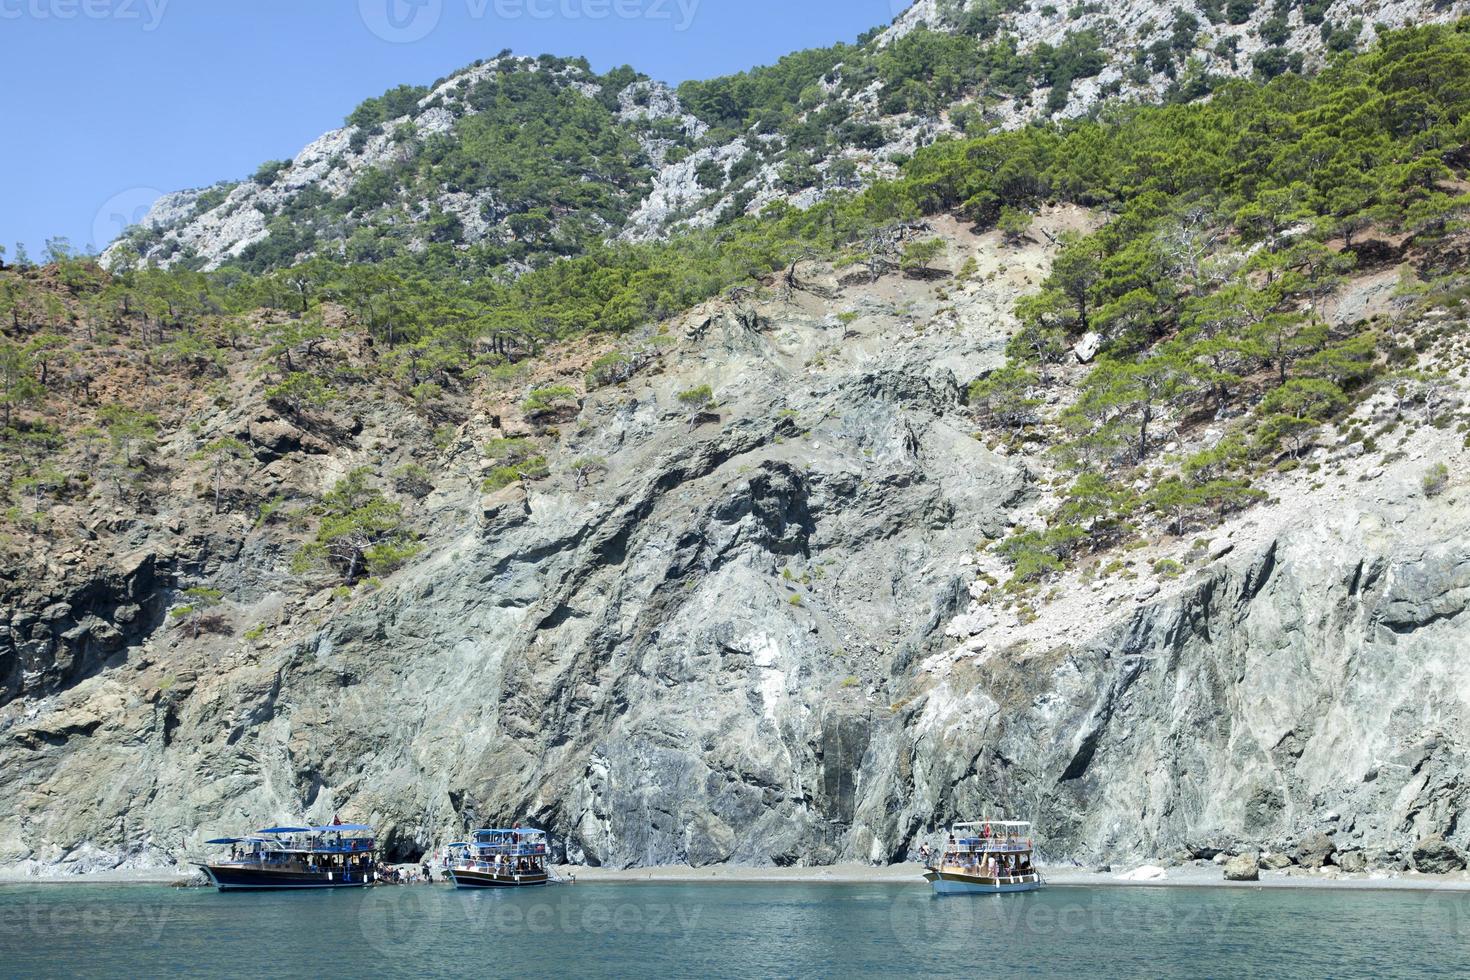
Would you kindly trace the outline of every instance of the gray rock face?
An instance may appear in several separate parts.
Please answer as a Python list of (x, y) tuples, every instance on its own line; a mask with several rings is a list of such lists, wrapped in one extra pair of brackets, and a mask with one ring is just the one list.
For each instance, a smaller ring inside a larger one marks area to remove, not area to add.
[(1419, 841), (1413, 848), (1412, 856), (1414, 868), (1422, 873), (1433, 874), (1444, 874), (1466, 869), (1466, 858), (1460, 850), (1447, 842), (1441, 835), (1433, 835)]
[(1303, 868), (1312, 869), (1319, 869), (1332, 862), (1337, 848), (1331, 839), (1319, 831), (1309, 835), (1301, 841), (1296, 852), (1296, 863)]
[[(1404, 853), (1433, 833), (1449, 838), (1424, 850), (1425, 868), (1466, 844), (1466, 700), (1460, 652), (1470, 638), (1470, 513), (1411, 493), (1423, 464), (1390, 464), (1372, 487), (1290, 493), (1221, 527), (1199, 563), (1139, 601), (1136, 581), (1095, 591), (1071, 578), (1024, 620), (984, 583), (976, 546), (1031, 518), (1038, 489), (1025, 458), (986, 449), (961, 398), (964, 382), (999, 364), (1008, 325), (999, 284), (893, 285), (852, 287), (834, 304), (799, 291), (765, 301), (752, 318), (715, 303), (691, 320), (663, 361), (622, 385), (590, 392), (548, 456), (549, 479), (484, 497), (448, 463), (424, 514), (425, 553), (374, 591), (283, 600), (287, 561), (254, 531), (230, 546), (208, 536), (168, 557), (156, 549), (70, 590), (5, 595), (0, 677), (0, 866), (86, 868), (172, 864), (211, 836), (273, 821), (342, 816), (379, 825), (392, 858), (412, 858), (470, 828), (521, 818), (551, 830), (561, 857), (602, 865), (895, 861), (954, 819), (1002, 813), (1036, 821), (1043, 859), (1118, 866), (1302, 844), (1302, 863), (1325, 862), (1334, 849)], [(180, 573), (228, 589), (237, 623), (269, 625), (263, 633), (196, 637), (158, 626)], [(319, 467), (323, 486), (363, 457), (326, 458), (271, 426), (270, 449)], [(715, 389), (712, 417), (692, 422), (676, 395), (704, 383)], [(602, 457), (607, 473), (587, 486), (571, 475), (574, 461)], [(470, 446), (499, 432), (481, 418), (462, 437)]]
[[(937, 664), (932, 687), (910, 726), (944, 747), (924, 753), (912, 788), (893, 790), (920, 827), (929, 813), (970, 813), (994, 799), (1023, 799), (1020, 811), (1041, 814), (1051, 836), (1078, 857), (1125, 854), (1145, 859), (1225, 829), (1263, 843), (1296, 835), (1312, 814), (1331, 809), (1355, 815), (1337, 828), (1336, 846), (1413, 842), (1422, 827), (1446, 828), (1463, 810), (1464, 733), (1458, 728), (1424, 721), (1425, 703), (1462, 703), (1458, 688), (1436, 688), (1433, 676), (1454, 676), (1454, 653), (1465, 637), (1462, 514), (1415, 517), (1407, 495), (1384, 510), (1345, 499), (1337, 512), (1275, 513), (1257, 540), (1141, 606), (1087, 619), (1087, 607), (1025, 632), (1026, 646), (1001, 649), (961, 670)], [(1334, 848), (1313, 834), (1304, 850), (1303, 861), (1320, 867)], [(1430, 529), (1441, 519), (1456, 529)]]
[[(483, 500), (471, 490), (443, 494), (432, 520), (431, 552), (376, 593), (344, 605), (322, 592), (260, 642), (157, 632), (94, 675), (32, 682), (0, 713), (0, 865), (86, 867), (167, 863), (221, 829), (344, 810), (380, 826), (393, 856), (414, 856), (465, 828), (523, 818), (552, 828), (567, 858), (595, 864), (823, 863), (855, 853), (849, 838), (870, 795), (877, 739), (899, 727), (895, 682), (969, 599), (964, 563), (981, 535), (999, 535), (1029, 486), (1024, 468), (974, 440), (954, 370), (975, 377), (1000, 357), (995, 319), (977, 317), (894, 344), (905, 317), (932, 317), (944, 301), (931, 297), (895, 311), (880, 285), (847, 297), (864, 318), (845, 331), (810, 297), (774, 303), (756, 331), (724, 313), (710, 317), (669, 369), (588, 396), (545, 482)], [(8, 622), (52, 636), (92, 607), (73, 597), (67, 610), (48, 602)], [(267, 599), (269, 574), (249, 545), (217, 578)], [(298, 432), (256, 420), (248, 436), (267, 455), (311, 456)], [(715, 387), (719, 410), (693, 426), (675, 395), (703, 381)], [(608, 460), (606, 477), (580, 490), (569, 464), (592, 455)], [(107, 598), (162, 611), (131, 592)], [(875, 850), (865, 830), (859, 854)]]
[(0, 705), (22, 696), (39, 697), (72, 685), (100, 669), (107, 660), (130, 642), (136, 642), (160, 626), (164, 611), (161, 594), (172, 578), (153, 551), (145, 550), (120, 560), (109, 572), (70, 592), (65, 600), (52, 602), (38, 597), (34, 611), (0, 609)]
[(1260, 862), (1258, 853), (1249, 852), (1229, 859), (1224, 866), (1224, 876), (1227, 881), (1259, 881)]

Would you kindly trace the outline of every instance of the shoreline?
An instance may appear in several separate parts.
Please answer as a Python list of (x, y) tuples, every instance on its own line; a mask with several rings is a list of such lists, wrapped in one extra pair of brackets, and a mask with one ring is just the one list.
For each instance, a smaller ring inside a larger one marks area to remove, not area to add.
[[(1321, 874), (1298, 871), (1262, 871), (1259, 882), (1226, 881), (1221, 868), (1212, 865), (1170, 867), (1162, 880), (1130, 880), (1122, 877), (1123, 872), (1097, 872), (1071, 867), (1042, 868), (1048, 888), (1209, 888), (1341, 891), (1470, 892), (1470, 871), (1438, 876), (1411, 872), (1395, 874)], [(923, 885), (921, 865), (904, 864), (881, 867), (846, 864), (820, 867), (775, 867), (721, 866), (705, 868), (682, 866), (624, 869), (560, 866), (556, 871), (565, 877), (575, 876), (578, 884), (682, 884)], [(179, 886), (197, 877), (192, 871), (148, 870), (114, 870), (77, 874), (23, 874), (0, 872), (0, 887), (52, 885), (104, 885)]]
[[(1429, 875), (1408, 872), (1393, 876), (1362, 873), (1353, 875), (1263, 871), (1258, 882), (1226, 881), (1222, 868), (1212, 865), (1207, 867), (1185, 866), (1166, 869), (1167, 878), (1152, 880), (1130, 880), (1122, 877), (1123, 872), (1101, 873), (1073, 867), (1042, 867), (1046, 888), (1186, 888), (1287, 889), (1335, 891), (1441, 891), (1470, 892), (1470, 878), (1467, 874)], [(721, 867), (698, 869), (682, 866), (624, 869), (558, 867), (559, 874), (575, 874), (578, 883), (663, 884), (865, 884), (922, 885), (922, 866), (915, 863), (882, 867), (855, 865), (789, 868)]]

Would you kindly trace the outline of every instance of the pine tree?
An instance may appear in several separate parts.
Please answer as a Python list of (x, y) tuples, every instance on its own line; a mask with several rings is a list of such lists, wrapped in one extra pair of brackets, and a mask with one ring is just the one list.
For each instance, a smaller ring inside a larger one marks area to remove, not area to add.
[(192, 459), (209, 461), (213, 471), (214, 499), (214, 515), (221, 513), (223, 479), (228, 469), (249, 456), (249, 448), (242, 442), (232, 437), (224, 437), (211, 442), (193, 455)]
[(41, 386), (35, 381), (33, 360), (24, 346), (0, 336), (0, 414), (0, 429), (11, 429), (14, 412), (38, 402), (42, 395)]

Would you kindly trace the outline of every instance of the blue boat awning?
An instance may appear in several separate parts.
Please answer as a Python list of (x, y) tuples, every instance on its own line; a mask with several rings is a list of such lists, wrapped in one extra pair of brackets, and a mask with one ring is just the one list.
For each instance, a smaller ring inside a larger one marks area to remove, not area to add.
[(299, 827), (278, 827), (259, 830), (255, 833), (269, 835), (275, 835), (299, 833), (307, 833), (311, 832), (311, 828)]
[(212, 845), (231, 845), (244, 842), (243, 838), (219, 838), (205, 841), (205, 844)]

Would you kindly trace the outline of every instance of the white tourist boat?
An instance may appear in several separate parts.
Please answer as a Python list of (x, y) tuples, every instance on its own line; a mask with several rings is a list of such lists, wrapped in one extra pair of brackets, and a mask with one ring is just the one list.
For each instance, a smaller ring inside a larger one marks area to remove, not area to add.
[(995, 894), (1038, 890), (1042, 885), (1042, 878), (1033, 863), (1034, 848), (1031, 823), (1018, 821), (980, 821), (954, 824), (942, 849), (936, 852), (934, 861), (925, 869), (924, 876), (938, 894)]
[(560, 882), (548, 866), (549, 852), (547, 835), (544, 831), (522, 827), (518, 824), (508, 829), (488, 829), (476, 831), (470, 841), (450, 844), (446, 875), (458, 889), (476, 889), (537, 886)]

